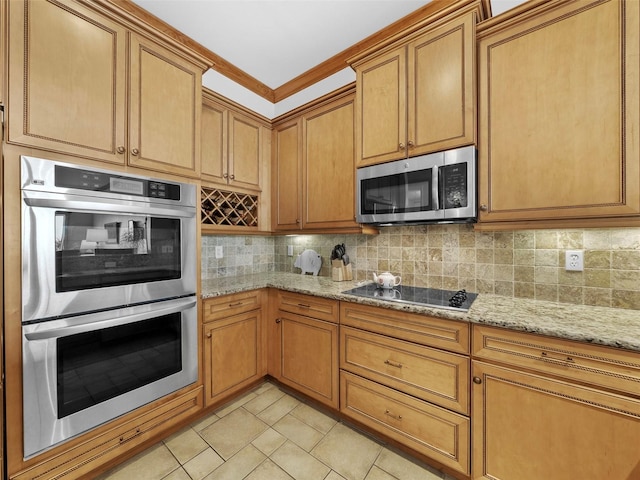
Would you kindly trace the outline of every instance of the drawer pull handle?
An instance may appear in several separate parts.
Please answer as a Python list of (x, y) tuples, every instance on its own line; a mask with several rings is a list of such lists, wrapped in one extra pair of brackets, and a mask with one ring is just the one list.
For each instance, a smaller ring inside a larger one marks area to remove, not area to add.
[(402, 420), (402, 416), (400, 415), (396, 415), (390, 412), (390, 410), (386, 409), (384, 414), (394, 419), (398, 420)]
[(241, 302), (238, 302), (227, 305), (231, 308), (235, 307), (240, 306), (244, 303), (240, 301)]
[(573, 363), (576, 361), (571, 356), (567, 356), (563, 358), (556, 358), (551, 356), (546, 352), (542, 351), (544, 352), (541, 352), (541, 356), (543, 360), (549, 360), (558, 362)]
[(401, 363), (392, 361), (390, 360), (386, 360), (383, 362), (387, 365), (397, 368), (402, 368), (403, 366)]
[(120, 443), (123, 443), (132, 439), (139, 435), (141, 433), (140, 428), (137, 428), (135, 432), (131, 435), (129, 437), (121, 436), (119, 440)]
[(298, 306), (302, 308), (310, 308), (312, 307), (308, 304), (306, 304), (298, 303)]

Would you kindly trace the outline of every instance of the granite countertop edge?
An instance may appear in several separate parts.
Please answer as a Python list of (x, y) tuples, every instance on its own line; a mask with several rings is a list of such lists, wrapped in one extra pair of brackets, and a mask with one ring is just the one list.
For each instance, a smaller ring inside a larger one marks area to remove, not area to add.
[(202, 280), (201, 298), (208, 298), (268, 287), (326, 298), (433, 316), (440, 318), (482, 324), (598, 345), (627, 349), (640, 352), (640, 312), (635, 310), (571, 304), (509, 297), (481, 293), (467, 312), (415, 305), (353, 296), (342, 292), (368, 282), (334, 282), (331, 278), (280, 272), (264, 273)]

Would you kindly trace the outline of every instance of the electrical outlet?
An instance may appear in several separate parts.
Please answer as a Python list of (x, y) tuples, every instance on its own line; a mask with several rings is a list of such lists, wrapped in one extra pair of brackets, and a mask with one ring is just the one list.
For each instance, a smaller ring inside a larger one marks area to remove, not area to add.
[(221, 246), (216, 246), (215, 249), (215, 257), (216, 259), (220, 259), (223, 258), (223, 247)]
[(293, 257), (293, 247), (292, 245), (288, 245), (287, 248), (287, 255), (291, 257), (292, 255)]
[(566, 271), (584, 271), (584, 250), (567, 250), (565, 253), (566, 256), (565, 261), (565, 267)]

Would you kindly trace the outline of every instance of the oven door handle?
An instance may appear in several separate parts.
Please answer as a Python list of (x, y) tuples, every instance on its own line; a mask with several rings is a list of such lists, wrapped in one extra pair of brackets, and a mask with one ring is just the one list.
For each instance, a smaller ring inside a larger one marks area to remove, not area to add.
[(46, 340), (99, 330), (111, 327), (129, 324), (155, 317), (167, 315), (187, 310), (194, 307), (198, 300), (188, 299), (186, 301), (176, 302), (169, 307), (164, 307), (126, 316), (104, 320), (90, 321), (76, 325), (72, 325), (46, 330), (37, 331), (29, 333), (25, 333), (25, 338), (30, 341), (41, 340)]
[(165, 207), (160, 207), (141, 202), (136, 202), (120, 200), (77, 196), (75, 195), (65, 195), (63, 199), (61, 195), (51, 194), (44, 194), (40, 192), (29, 192), (23, 191), (23, 200), (26, 205), (34, 207), (55, 208), (55, 209), (81, 211), (96, 211), (114, 213), (142, 214), (148, 216), (158, 216), (162, 215), (174, 217), (182, 217), (186, 218), (195, 217), (195, 207), (172, 207), (168, 205)]

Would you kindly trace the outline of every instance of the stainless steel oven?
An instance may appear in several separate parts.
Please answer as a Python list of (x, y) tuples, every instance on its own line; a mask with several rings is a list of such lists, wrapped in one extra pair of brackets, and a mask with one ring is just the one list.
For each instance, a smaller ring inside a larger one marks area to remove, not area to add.
[(197, 302), (195, 296), (183, 298), (70, 317), (64, 319), (23, 325), (23, 378), (24, 458), (29, 457), (58, 443), (97, 426), (197, 381), (198, 370), (197, 349)]
[(23, 322), (46, 319), (191, 294), (196, 291), (196, 212), (195, 185), (146, 178), (22, 156), (22, 268)]
[(21, 161), (22, 208), (22, 327), (24, 458), (30, 457), (54, 445), (195, 382), (198, 374), (196, 275), (196, 190), (194, 185), (139, 176), (22, 156)]

